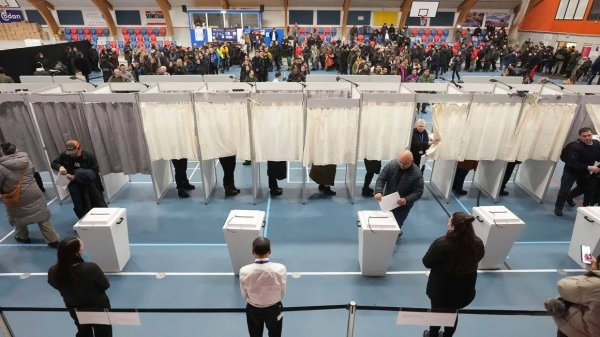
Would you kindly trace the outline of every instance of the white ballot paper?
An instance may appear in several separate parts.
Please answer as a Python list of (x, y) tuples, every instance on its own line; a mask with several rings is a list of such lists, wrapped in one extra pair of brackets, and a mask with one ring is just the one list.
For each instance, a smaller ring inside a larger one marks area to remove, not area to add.
[(108, 315), (111, 325), (134, 325), (141, 326), (140, 315), (136, 312), (109, 312)]
[(388, 212), (400, 206), (400, 205), (397, 204), (397, 201), (400, 200), (400, 196), (398, 192), (393, 193), (382, 197), (382, 199), (379, 203), (382, 212)]
[(61, 175), (59, 174), (56, 180), (56, 185), (64, 189), (66, 189), (68, 186), (70, 182), (67, 178), (67, 176), (65, 175)]
[(94, 312), (76, 311), (76, 315), (80, 324), (93, 324), (110, 325), (110, 323), (107, 312)]
[(430, 326), (454, 326), (456, 322), (457, 313), (444, 313), (422, 312), (416, 312), (400, 311), (397, 318), (396, 325), (407, 325)]

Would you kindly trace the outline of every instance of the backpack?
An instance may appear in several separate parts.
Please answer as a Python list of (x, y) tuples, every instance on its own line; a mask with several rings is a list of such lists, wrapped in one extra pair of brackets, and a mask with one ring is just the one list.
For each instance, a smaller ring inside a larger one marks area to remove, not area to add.
[(578, 141), (573, 141), (569, 143), (562, 149), (560, 156), (560, 160), (566, 163), (567, 162), (570, 151), (571, 148), (576, 145)]

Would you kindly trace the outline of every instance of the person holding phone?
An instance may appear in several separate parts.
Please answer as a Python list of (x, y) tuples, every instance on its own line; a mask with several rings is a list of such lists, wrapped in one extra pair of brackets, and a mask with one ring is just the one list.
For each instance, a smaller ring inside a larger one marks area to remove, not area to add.
[(600, 273), (598, 263), (600, 256), (596, 258), (590, 256), (589, 270), (584, 275), (567, 277), (560, 280), (557, 282), (559, 297), (546, 300), (544, 306), (554, 320), (559, 330), (558, 329), (557, 337), (585, 337), (600, 336)]

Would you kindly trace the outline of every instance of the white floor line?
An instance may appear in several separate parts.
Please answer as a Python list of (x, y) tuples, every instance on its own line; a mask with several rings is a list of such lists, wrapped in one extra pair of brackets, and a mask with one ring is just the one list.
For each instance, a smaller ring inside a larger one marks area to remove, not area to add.
[(193, 177), (193, 176), (198, 169), (200, 164), (199, 161), (198, 163), (192, 172), (193, 173), (189, 176), (190, 178)]
[(54, 202), (56, 199), (57, 201), (57, 197), (54, 198), (50, 201), (47, 203), (47, 207), (48, 206)]
[[(533, 273), (537, 274), (544, 273), (558, 273), (558, 269), (524, 269), (522, 270), (479, 270), (478, 274), (514, 274)], [(234, 276), (234, 273), (230, 272), (164, 272), (165, 276)], [(297, 272), (301, 276), (350, 276), (361, 275), (361, 272), (355, 271), (357, 272)], [(106, 275), (115, 276), (155, 276), (162, 272), (122, 272), (118, 273), (106, 273)], [(395, 271), (387, 272), (386, 275), (428, 275), (429, 271), (424, 270), (420, 271)], [(0, 273), (0, 277), (19, 277), (25, 273)], [(586, 270), (580, 269), (565, 269), (564, 272), (571, 273), (582, 273)], [(47, 276), (47, 273), (28, 273), (32, 276)], [(288, 276), (293, 276), (296, 272), (288, 272)]]
[(6, 235), (6, 236), (1, 239), (0, 238), (0, 243), (1, 243), (9, 237), (14, 233), (14, 230), (13, 230)]

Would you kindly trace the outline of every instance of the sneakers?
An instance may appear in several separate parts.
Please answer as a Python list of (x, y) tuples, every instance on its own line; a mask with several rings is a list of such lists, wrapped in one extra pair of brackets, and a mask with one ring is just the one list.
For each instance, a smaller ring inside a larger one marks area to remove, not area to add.
[(500, 196), (508, 196), (509, 194), (509, 192), (504, 190), (503, 188), (499, 193)]
[(49, 243), (48, 244), (49, 247), (54, 249), (58, 249), (59, 246), (59, 242), (57, 241)]
[(571, 207), (575, 207), (576, 205), (573, 199), (567, 199), (566, 203)]
[(20, 243), (29, 244), (31, 243), (31, 240), (29, 238), (25, 239), (21, 238), (15, 236), (15, 240)]
[(251, 165), (251, 161), (247, 160), (243, 162), (244, 167), (245, 166), (247, 166)]
[(178, 196), (181, 198), (189, 198), (190, 195), (188, 194), (184, 188), (179, 188), (178, 190), (177, 188), (178, 194)]
[(563, 212), (562, 209), (555, 208), (554, 213), (557, 216), (561, 217), (563, 216)]

